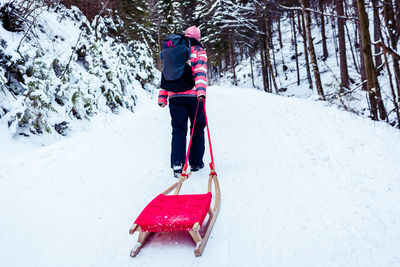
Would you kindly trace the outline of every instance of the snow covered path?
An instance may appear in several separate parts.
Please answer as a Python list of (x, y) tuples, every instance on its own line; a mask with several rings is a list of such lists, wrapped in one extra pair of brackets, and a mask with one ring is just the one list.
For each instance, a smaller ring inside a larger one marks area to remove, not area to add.
[[(3, 266), (400, 266), (400, 175), (398, 169), (400, 158), (400, 131), (309, 100), (286, 98), (263, 93), (252, 89), (214, 87), (208, 89), (208, 111), (217, 171), (219, 175), (222, 193), (222, 203), (220, 213), (202, 257), (197, 258), (193, 256), (194, 243), (187, 233), (156, 234), (135, 259), (129, 258), (129, 251), (137, 239), (127, 234), (131, 223), (149, 201), (175, 181), (169, 169), (170, 123), (168, 109), (159, 109), (153, 100), (143, 103), (134, 115), (127, 113), (101, 121), (87, 131), (48, 146), (26, 149), (24, 154), (13, 153), (15, 142), (0, 140), (9, 151), (0, 151), (0, 259)], [(201, 193), (206, 191), (208, 170), (202, 170), (191, 177), (183, 186), (183, 193)]]

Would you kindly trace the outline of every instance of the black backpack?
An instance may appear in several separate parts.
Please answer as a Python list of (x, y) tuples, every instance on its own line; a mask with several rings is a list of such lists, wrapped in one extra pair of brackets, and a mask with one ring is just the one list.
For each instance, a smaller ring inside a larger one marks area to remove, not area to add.
[(162, 71), (161, 84), (160, 88), (173, 92), (181, 92), (189, 90), (193, 88), (195, 83), (194, 82), (191, 65), (187, 64), (187, 61), (190, 60), (191, 47), (189, 39), (183, 35), (179, 34), (171, 34), (164, 39), (162, 43), (161, 59), (163, 67)]

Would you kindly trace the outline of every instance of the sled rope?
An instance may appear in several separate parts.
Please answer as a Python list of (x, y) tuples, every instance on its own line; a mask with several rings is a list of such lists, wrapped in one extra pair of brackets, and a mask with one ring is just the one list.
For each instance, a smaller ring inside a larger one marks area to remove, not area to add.
[[(204, 102), (203, 103), (205, 117), (209, 144), (211, 160), (210, 167), (211, 170), (214, 170), (214, 162), (212, 146), (211, 141), (210, 133), (209, 129), (208, 120), (206, 112), (206, 107), (205, 100), (198, 100), (196, 110), (194, 121), (192, 127), (191, 135), (187, 152), (184, 166), (182, 174), (183, 176), (188, 177), (188, 176), (186, 173), (187, 168), (188, 166), (188, 162), (190, 151), (191, 146), (193, 137), (194, 130), (196, 122), (198, 111), (200, 101)], [(212, 175), (216, 174), (217, 173), (213, 172)]]
[[(209, 142), (210, 151), (211, 161), (210, 166), (211, 170), (214, 170), (214, 163), (213, 152), (212, 147), (210, 134), (208, 122), (207, 116), (206, 109), (205, 101), (203, 101), (204, 111), (206, 123), (207, 129), (208, 138)], [(216, 173), (214, 172), (211, 174), (209, 175), (215, 174), (216, 176)]]
[(185, 163), (184, 166), (183, 171), (183, 175), (189, 177), (186, 175), (186, 171), (188, 166), (188, 162), (190, 151), (191, 146), (194, 132), (195, 125), (197, 117), (199, 104), (200, 100), (198, 100), (196, 109), (194, 121), (192, 127), (191, 135), (188, 148), (186, 155)]

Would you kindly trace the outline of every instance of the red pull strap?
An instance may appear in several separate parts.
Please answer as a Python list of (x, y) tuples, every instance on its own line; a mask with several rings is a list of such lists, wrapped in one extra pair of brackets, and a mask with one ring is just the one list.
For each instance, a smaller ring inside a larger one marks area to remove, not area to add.
[(193, 136), (194, 130), (195, 125), (198, 112), (199, 102), (198, 100), (197, 104), (195, 116), (192, 127), (191, 135), (188, 148), (186, 155), (185, 164), (184, 163), (183, 173), (185, 173), (187, 169), (188, 166), (188, 162), (190, 150)]
[(203, 101), (204, 111), (206, 121), (207, 131), (209, 143), (210, 151), (211, 160), (210, 167), (212, 171), (214, 168), (214, 160), (212, 147), (210, 133), (209, 128), (207, 115), (206, 110), (206, 106), (205, 101)]
[(211, 159), (210, 168), (212, 172), (212, 175), (216, 174), (214, 164), (214, 160), (212, 147), (210, 133), (209, 129), (208, 120), (206, 112), (206, 107), (205, 100), (199, 100), (198, 99), (195, 116), (192, 127), (191, 135), (187, 152), (184, 166), (183, 171), (183, 176), (187, 176), (186, 173), (188, 167), (188, 163), (189, 155), (193, 137), (194, 129), (198, 112), (199, 105), (200, 101), (204, 102), (203, 103), (205, 117), (207, 129), (208, 138), (209, 142), (210, 153)]

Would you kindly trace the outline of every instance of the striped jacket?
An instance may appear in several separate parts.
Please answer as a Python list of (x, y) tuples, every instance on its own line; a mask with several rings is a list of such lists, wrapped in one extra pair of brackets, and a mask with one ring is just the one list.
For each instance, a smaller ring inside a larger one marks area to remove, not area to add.
[(206, 87), (207, 79), (206, 75), (207, 71), (207, 55), (205, 51), (202, 47), (194, 44), (191, 48), (191, 56), (190, 60), (191, 60), (192, 71), (195, 83), (195, 87), (189, 90), (183, 92), (175, 93), (167, 91), (162, 89), (159, 91), (158, 102), (160, 104), (167, 104), (167, 99), (175, 97), (193, 97), (206, 96)]

